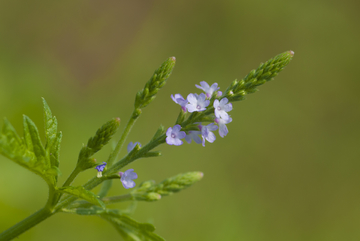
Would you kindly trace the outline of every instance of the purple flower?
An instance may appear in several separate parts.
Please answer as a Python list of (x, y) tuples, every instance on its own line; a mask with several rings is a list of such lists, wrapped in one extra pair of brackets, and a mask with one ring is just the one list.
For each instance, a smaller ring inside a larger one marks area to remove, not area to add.
[(194, 139), (195, 143), (199, 144), (203, 142), (202, 141), (200, 137), (198, 136), (202, 133), (199, 131), (189, 131), (187, 135), (185, 136), (185, 140), (190, 144)]
[(213, 143), (216, 139), (215, 134), (210, 131), (214, 131), (218, 129), (218, 125), (217, 127), (214, 123), (210, 123), (210, 124), (206, 126), (200, 125), (199, 128), (200, 128), (203, 141), (202, 140), (202, 145), (205, 146), (205, 138), (208, 142)]
[(127, 147), (127, 150), (129, 154), (134, 148), (137, 144), (141, 147), (141, 143), (139, 142), (134, 142), (136, 143), (130, 142)]
[(172, 145), (176, 145), (178, 146), (183, 144), (183, 142), (179, 139), (181, 139), (185, 138), (186, 134), (184, 131), (179, 131), (181, 130), (181, 126), (177, 124), (173, 128), (169, 127), (166, 133), (167, 138), (166, 139), (167, 144)]
[(120, 179), (124, 187), (125, 188), (127, 189), (135, 187), (136, 184), (135, 183), (133, 180), (133, 179), (137, 179), (138, 176), (137, 175), (134, 171), (134, 169), (130, 169), (124, 172), (125, 173), (121, 172), (119, 173), (121, 177)]
[(183, 98), (182, 95), (178, 94), (175, 94), (175, 96), (171, 95), (171, 97), (175, 103), (179, 104), (182, 108), (185, 113), (186, 111), (186, 104), (189, 102)]
[(106, 162), (103, 162), (103, 164), (101, 164), (95, 167), (96, 170), (97, 168), (98, 174), (97, 172), (97, 177), (100, 178), (102, 177), (102, 172), (105, 168), (107, 164)]
[(186, 103), (186, 107), (189, 112), (193, 112), (198, 111), (198, 112), (206, 110), (206, 107), (210, 104), (210, 100), (206, 100), (206, 97), (204, 93), (199, 94), (201, 95), (193, 94), (189, 94), (187, 97), (188, 102), (191, 102), (187, 104)]
[(227, 124), (231, 122), (232, 122), (232, 118), (229, 116), (227, 120), (220, 118), (216, 118), (215, 121), (219, 126), (219, 135), (222, 137), (226, 136), (228, 133), (228, 129), (226, 125)]
[(206, 93), (206, 97), (209, 98), (212, 96), (213, 92), (219, 89), (218, 84), (216, 83), (212, 84), (211, 87), (210, 87), (208, 83), (204, 81), (200, 82), (200, 84), (202, 86), (196, 85), (195, 86), (200, 89), (201, 89)]
[(218, 91), (217, 94), (217, 98), (220, 98), (222, 95), (223, 94), (222, 91)]
[(230, 118), (227, 112), (231, 111), (232, 109), (232, 104), (230, 103), (228, 103), (228, 99), (226, 98), (224, 98), (220, 100), (220, 101), (216, 99), (214, 102), (213, 106), (215, 109), (215, 115), (217, 118), (221, 118), (225, 120), (226, 120), (229, 118)]

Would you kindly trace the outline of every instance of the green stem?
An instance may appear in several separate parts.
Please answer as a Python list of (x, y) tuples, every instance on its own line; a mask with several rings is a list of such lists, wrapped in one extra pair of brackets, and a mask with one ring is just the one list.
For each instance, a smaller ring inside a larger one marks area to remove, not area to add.
[(0, 234), (0, 241), (7, 241), (17, 237), (21, 234), (34, 226), (38, 224), (49, 217), (54, 214), (48, 209), (44, 208), (41, 209), (25, 219)]
[(118, 156), (127, 137), (131, 130), (137, 119), (140, 115), (140, 110), (137, 110), (135, 109), (132, 114), (132, 115), (129, 120), (126, 127), (123, 132), (122, 135), (115, 148), (111, 153), (107, 161), (108, 166), (112, 166), (111, 165)]
[(68, 186), (70, 186), (72, 182), (73, 182), (76, 177), (81, 171), (78, 167), (77, 165), (75, 168), (69, 176), (63, 185), (63, 187)]
[[(117, 144), (115, 148), (111, 153), (107, 161), (108, 166), (110, 167), (114, 161), (118, 156), (120, 152), (127, 137), (135, 123), (137, 119), (140, 115), (141, 111), (135, 109), (132, 114), (122, 134), (120, 139)], [(98, 194), (101, 198), (106, 196), (112, 185), (112, 180), (106, 180), (102, 186)]]
[[(79, 173), (81, 172), (81, 169), (76, 166), (75, 168), (64, 183), (63, 186), (63, 187), (68, 186), (72, 185), (71, 184)], [(54, 207), (58, 202), (63, 194), (64, 193), (57, 192), (55, 195), (53, 203), (52, 202), (53, 206), (51, 207)]]

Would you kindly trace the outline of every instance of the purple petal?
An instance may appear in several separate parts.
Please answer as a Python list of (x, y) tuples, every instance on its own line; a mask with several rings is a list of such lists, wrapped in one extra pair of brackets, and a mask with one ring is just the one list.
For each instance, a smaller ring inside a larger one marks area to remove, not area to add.
[(214, 133), (210, 132), (209, 133), (206, 139), (208, 142), (213, 143), (216, 139), (216, 137)]
[(122, 182), (122, 183), (125, 189), (126, 188), (127, 189), (135, 187), (135, 185), (136, 185), (134, 181), (130, 180), (125, 180), (123, 181)]
[(201, 136), (196, 135), (198, 136), (194, 136), (193, 139), (195, 142), (195, 143), (199, 144), (203, 142), (202, 141), (200, 137)]
[(228, 103), (228, 99), (226, 98), (224, 98), (220, 100), (220, 105), (224, 105)]
[(171, 136), (172, 132), (172, 127), (169, 127), (166, 133), (166, 136), (169, 136), (167, 137)]
[(202, 92), (199, 96), (197, 101), (200, 102), (204, 102), (206, 98), (206, 95), (203, 93)]
[(196, 106), (195, 106), (191, 104), (186, 104), (186, 109), (187, 107), (188, 112), (193, 113), (191, 112), (197, 111)]
[(215, 84), (212, 84), (210, 88), (212, 91), (212, 92), (218, 90), (216, 89), (220, 89), (218, 87), (218, 83), (213, 83)]
[(201, 81), (200, 84), (203, 88), (210, 88), (209, 84), (205, 81)]
[(130, 142), (127, 147), (127, 148), (128, 153), (132, 151), (130, 150), (133, 150), (134, 146), (132, 142)]
[(181, 130), (181, 126), (178, 124), (173, 127), (173, 132), (174, 134), (179, 132)]
[(190, 144), (193, 138), (189, 135), (186, 135), (185, 138), (186, 142)]
[(219, 100), (217, 99), (216, 98), (213, 104), (214, 109), (215, 107), (215, 112), (217, 109), (217, 108), (220, 104)]
[(166, 139), (167, 144), (172, 145), (176, 144), (175, 143), (174, 140), (175, 139), (170, 136), (169, 135)]
[(230, 103), (226, 105), (225, 104), (224, 109), (227, 113), (228, 112), (232, 110), (232, 103)]
[(228, 129), (226, 125), (225, 124), (221, 124), (223, 125), (220, 125), (219, 132), (219, 134), (222, 138), (228, 134)]
[(196, 105), (198, 100), (198, 98), (193, 94), (189, 94), (187, 97), (188, 102), (190, 102), (192, 104)]
[(184, 131), (180, 131), (178, 135), (177, 136), (178, 139), (182, 139), (186, 137), (186, 133)]
[(183, 142), (179, 139), (174, 139), (174, 145), (178, 146), (183, 144)]
[(205, 107), (209, 106), (210, 102), (210, 100), (205, 100)]
[(227, 114), (225, 111), (222, 111), (218, 112), (218, 116), (216, 115), (215, 113), (216, 117), (221, 117), (222, 119), (226, 120), (230, 119), (229, 118), (228, 112)]
[(183, 99), (177, 99), (179, 106), (180, 104), (183, 108), (188, 102), (188, 101)]
[[(211, 124), (207, 125), (207, 129), (211, 131), (214, 131), (218, 129), (218, 126), (213, 123), (209, 123)], [(210, 131), (209, 133), (211, 133)]]

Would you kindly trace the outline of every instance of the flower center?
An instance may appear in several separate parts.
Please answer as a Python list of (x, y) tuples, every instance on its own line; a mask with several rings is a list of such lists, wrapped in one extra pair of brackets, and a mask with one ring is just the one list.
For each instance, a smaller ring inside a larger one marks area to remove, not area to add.
[(220, 112), (221, 108), (220, 105), (219, 107), (218, 105), (217, 110), (219, 110)]
[(197, 109), (201, 109), (201, 106), (199, 105), (196, 106)]
[(174, 138), (177, 136), (175, 134), (171, 134), (171, 137)]

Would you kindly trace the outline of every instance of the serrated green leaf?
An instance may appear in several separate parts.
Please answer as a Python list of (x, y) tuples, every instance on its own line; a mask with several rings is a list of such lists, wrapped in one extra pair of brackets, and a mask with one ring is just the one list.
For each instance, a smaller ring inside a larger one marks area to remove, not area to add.
[(54, 179), (58, 172), (58, 170), (51, 168), (50, 163), (46, 158), (44, 149), (40, 140), (36, 126), (34, 124), (28, 117), (24, 116), (24, 133), (25, 139), (23, 140), (18, 136), (15, 130), (10, 123), (10, 122), (5, 119), (1, 135), (0, 142), (0, 153), (10, 159), (38, 175), (39, 175), (45, 180), (55, 186), (55, 179)]
[(33, 151), (37, 159), (45, 164), (50, 166), (50, 163), (47, 163), (45, 150), (40, 139), (39, 133), (37, 128), (33, 121), (28, 117), (25, 114), (23, 120), (25, 141), (27, 146), (30, 151)]
[(62, 132), (58, 132), (60, 133), (57, 133), (54, 143), (50, 146), (49, 151), (50, 160), (52, 168), (53, 167), (58, 167), (59, 165), (59, 158), (60, 146), (62, 138)]
[(66, 193), (74, 196), (85, 200), (93, 204), (98, 205), (104, 208), (105, 208), (105, 204), (99, 199), (98, 198), (95, 194), (88, 190), (84, 189), (85, 188), (81, 186), (75, 187), (71, 186), (67, 186), (58, 189), (59, 192)]
[(48, 149), (53, 145), (53, 142), (55, 142), (57, 137), (57, 120), (55, 116), (53, 118), (51, 110), (44, 98), (42, 98), (43, 102), (44, 112), (45, 132), (46, 142), (45, 146), (47, 150)]
[(8, 158), (13, 160), (23, 166), (28, 168), (31, 164), (32, 160), (36, 158), (35, 157), (34, 154), (28, 151), (27, 151), (25, 146), (13, 127), (7, 119), (6, 120), (5, 118), (4, 123), (2, 130), (0, 141), (0, 153)]

